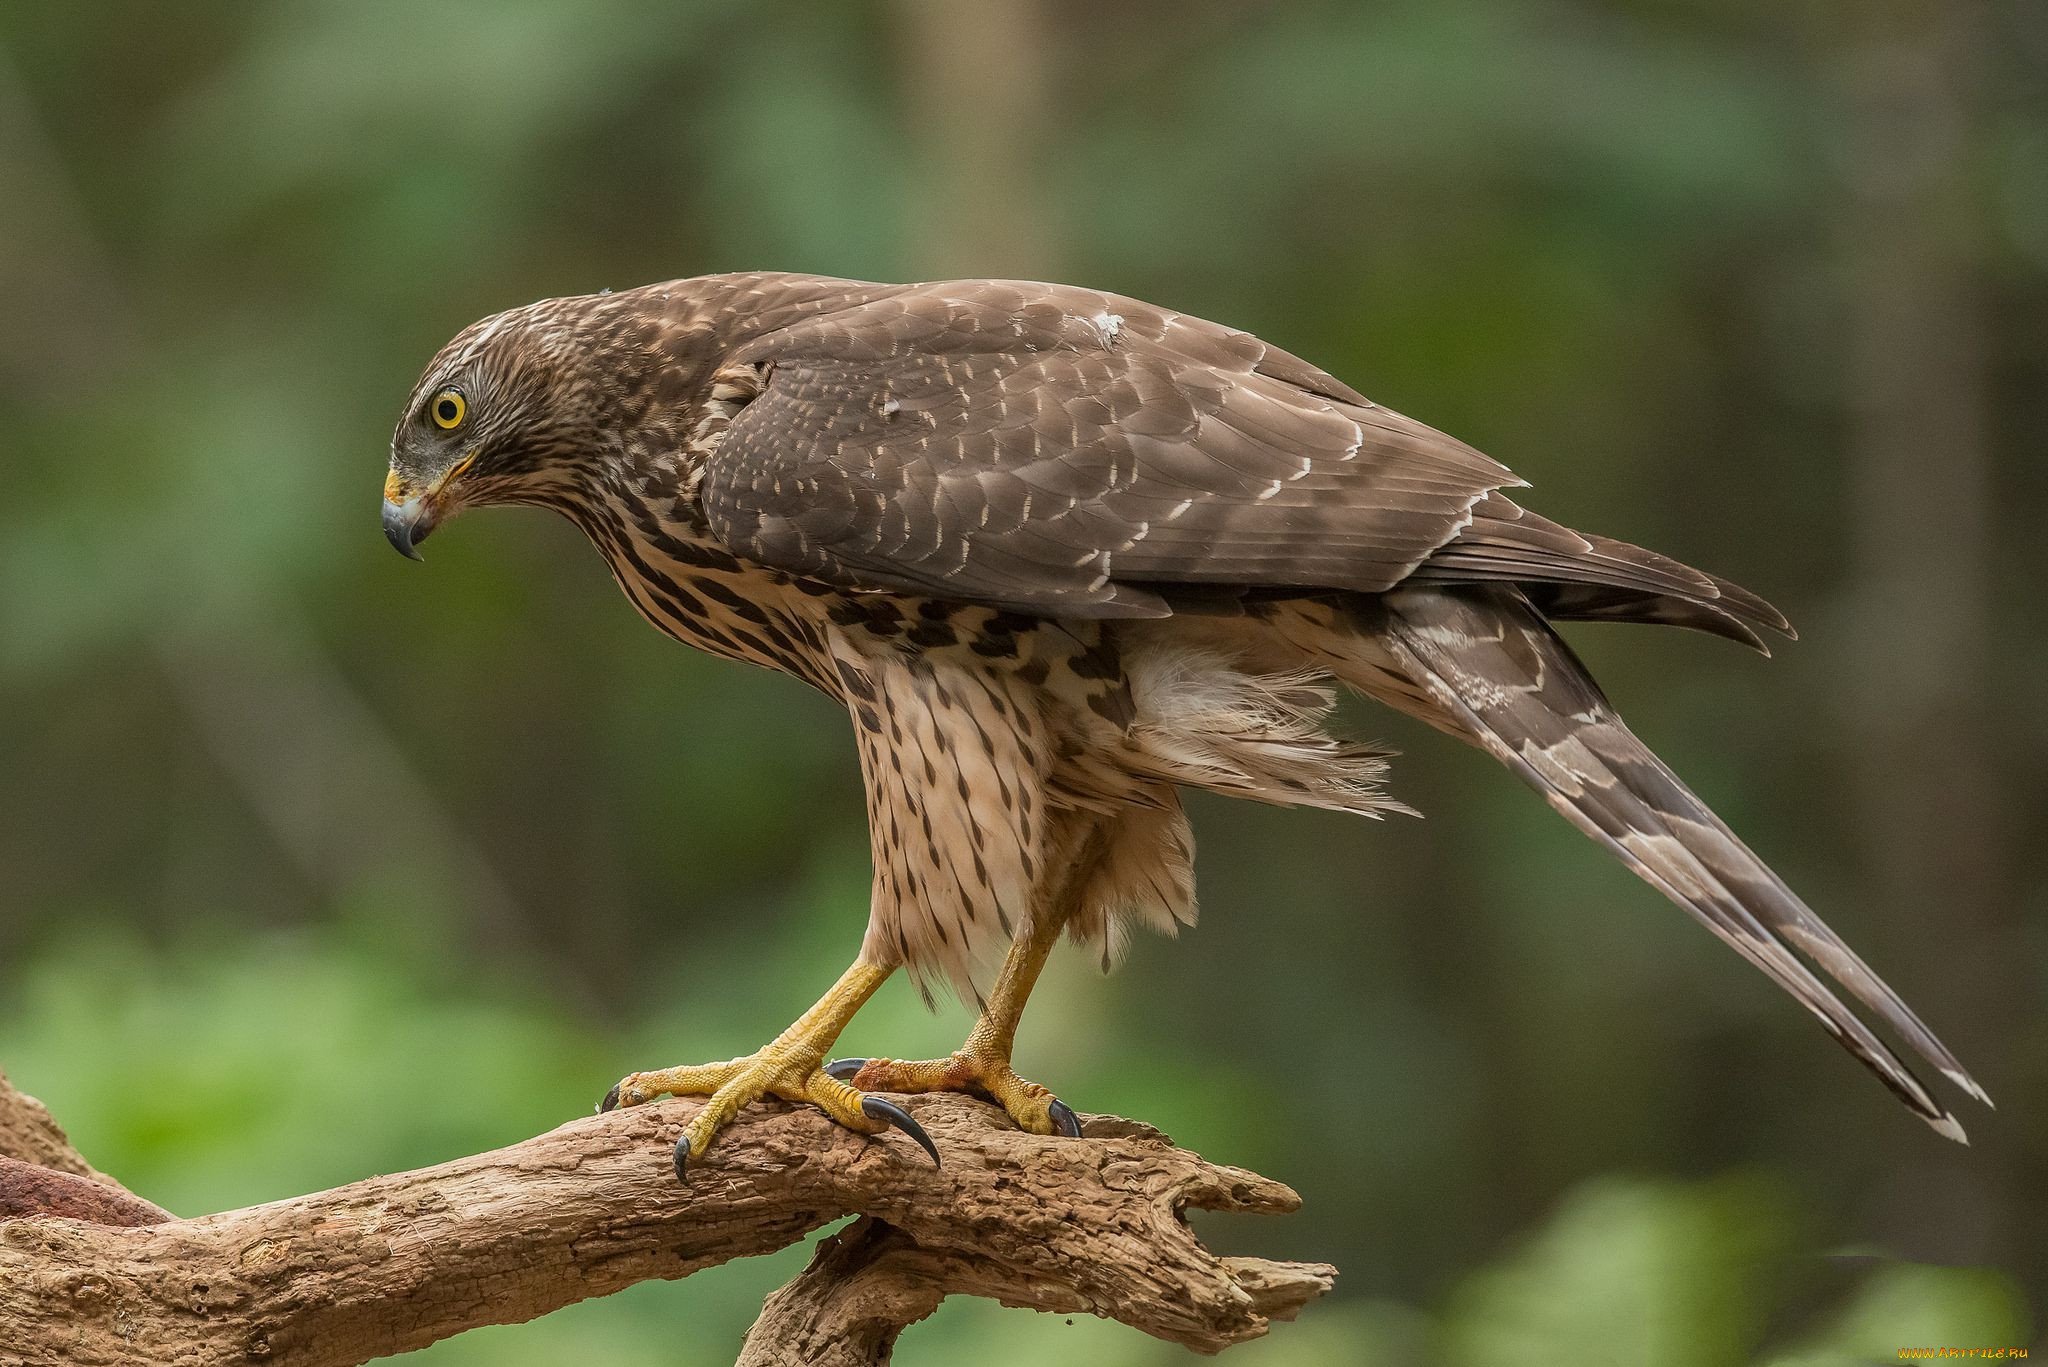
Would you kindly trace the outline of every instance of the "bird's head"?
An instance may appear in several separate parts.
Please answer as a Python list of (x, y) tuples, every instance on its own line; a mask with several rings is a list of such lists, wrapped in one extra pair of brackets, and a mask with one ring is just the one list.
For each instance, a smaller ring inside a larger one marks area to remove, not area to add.
[(571, 503), (603, 476), (606, 462), (619, 460), (649, 412), (645, 377), (655, 336), (626, 295), (593, 295), (542, 301), (481, 320), (459, 334), (428, 364), (394, 430), (382, 511), (383, 529), (394, 548), (417, 560), (417, 544), (463, 507), (509, 503)]

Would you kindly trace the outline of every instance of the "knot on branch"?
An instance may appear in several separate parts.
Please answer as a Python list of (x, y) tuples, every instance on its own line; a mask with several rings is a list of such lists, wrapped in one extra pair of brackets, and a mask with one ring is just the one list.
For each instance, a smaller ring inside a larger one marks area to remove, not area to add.
[(0, 1220), (42, 1215), (72, 1219), (100, 1225), (132, 1227), (161, 1223), (174, 1218), (170, 1213), (118, 1187), (78, 1175), (0, 1156)]

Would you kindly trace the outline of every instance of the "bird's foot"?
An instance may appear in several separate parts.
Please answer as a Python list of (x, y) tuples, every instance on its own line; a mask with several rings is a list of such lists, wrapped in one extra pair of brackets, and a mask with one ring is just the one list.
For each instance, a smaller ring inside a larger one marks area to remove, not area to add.
[(1007, 1059), (995, 1053), (965, 1048), (943, 1059), (919, 1061), (844, 1058), (827, 1065), (824, 1072), (865, 1092), (911, 1094), (946, 1091), (967, 1093), (1002, 1107), (1021, 1129), (1038, 1134), (1080, 1137), (1081, 1129), (1076, 1113), (1044, 1087), (1017, 1076)]
[(928, 1134), (905, 1110), (884, 1098), (868, 1096), (820, 1067), (823, 1049), (779, 1040), (755, 1054), (726, 1062), (630, 1074), (610, 1091), (598, 1108), (601, 1112), (672, 1096), (705, 1096), (709, 1100), (685, 1128), (675, 1147), (674, 1160), (678, 1180), (686, 1180), (687, 1165), (702, 1157), (718, 1132), (746, 1105), (766, 1095), (815, 1105), (841, 1125), (870, 1136), (893, 1127), (901, 1130), (939, 1163), (938, 1153)]

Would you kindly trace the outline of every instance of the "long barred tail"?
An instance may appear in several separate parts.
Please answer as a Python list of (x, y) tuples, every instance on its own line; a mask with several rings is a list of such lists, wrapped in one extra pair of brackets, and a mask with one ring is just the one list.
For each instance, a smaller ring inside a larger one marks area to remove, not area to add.
[(1574, 825), (1606, 846), (1637, 874), (1682, 907), (1804, 1005), (1842, 1045), (1943, 1136), (1967, 1143), (1961, 1126), (1906, 1066), (1791, 950), (1796, 947), (1864, 1004), (1919, 1054), (1972, 1096), (1990, 1105), (1989, 1097), (1909, 1007), (1676, 777), (1623, 723), (1575, 655), (1525, 599), (1508, 589), (1417, 589), (1388, 595), (1379, 634), (1402, 671), (1458, 729), (1522, 777)]

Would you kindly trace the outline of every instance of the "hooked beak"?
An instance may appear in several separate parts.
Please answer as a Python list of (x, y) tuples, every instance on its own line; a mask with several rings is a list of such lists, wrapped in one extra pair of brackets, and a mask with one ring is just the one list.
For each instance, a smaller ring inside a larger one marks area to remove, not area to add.
[(389, 543), (407, 558), (417, 561), (423, 559), (415, 547), (434, 530), (448, 501), (445, 495), (446, 488), (476, 459), (473, 451), (422, 491), (415, 489), (395, 470), (385, 480), (382, 513), (382, 527)]
[(417, 561), (423, 559), (415, 546), (430, 533), (434, 525), (423, 498), (415, 496), (395, 501), (387, 496), (382, 507), (382, 527), (387, 539), (393, 547), (408, 558)]

